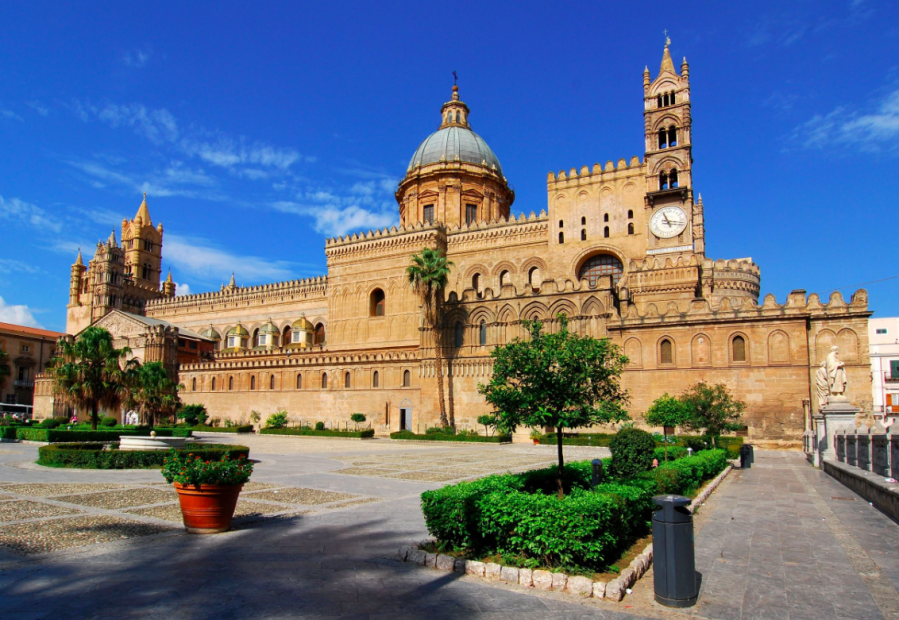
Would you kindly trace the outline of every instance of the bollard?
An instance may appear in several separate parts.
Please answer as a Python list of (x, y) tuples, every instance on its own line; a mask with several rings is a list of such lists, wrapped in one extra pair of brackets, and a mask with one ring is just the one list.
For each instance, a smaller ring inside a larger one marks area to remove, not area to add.
[(739, 450), (740, 456), (740, 465), (741, 469), (746, 469), (751, 467), (752, 461), (752, 453), (750, 445), (741, 445)]
[(678, 495), (653, 496), (653, 501), (656, 505), (652, 518), (654, 584), (655, 600), (660, 604), (671, 607), (687, 607), (695, 605), (698, 596), (696, 580), (692, 514), (688, 511), (691, 499)]
[(755, 463), (754, 462), (754, 448), (752, 444), (745, 444), (748, 446), (749, 450), (749, 458), (750, 466)]
[(601, 483), (603, 478), (604, 473), (603, 462), (599, 459), (594, 459), (592, 462), (592, 487), (594, 488)]
[(692, 456), (693, 454), (693, 449), (688, 447), (687, 449), (688, 455), (688, 456)]

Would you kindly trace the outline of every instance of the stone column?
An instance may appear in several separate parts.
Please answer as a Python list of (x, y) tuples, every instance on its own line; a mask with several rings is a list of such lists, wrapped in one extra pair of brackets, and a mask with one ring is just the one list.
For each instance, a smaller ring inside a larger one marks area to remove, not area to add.
[(856, 428), (855, 423), (857, 414), (862, 410), (850, 403), (845, 397), (831, 396), (828, 404), (821, 408), (819, 414), (815, 416), (816, 428), (818, 432), (818, 465), (821, 460), (836, 460), (833, 438), (836, 431), (843, 430), (854, 433)]

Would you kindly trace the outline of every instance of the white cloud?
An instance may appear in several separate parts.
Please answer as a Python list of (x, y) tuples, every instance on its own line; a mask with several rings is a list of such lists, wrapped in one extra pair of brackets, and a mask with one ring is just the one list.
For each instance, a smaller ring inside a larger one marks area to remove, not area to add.
[(123, 61), (126, 66), (138, 68), (144, 67), (150, 58), (150, 52), (142, 50), (127, 51), (123, 57)]
[(176, 296), (186, 296), (192, 294), (190, 287), (187, 283), (176, 283)]
[(11, 259), (4, 259), (0, 258), (0, 273), (15, 273), (22, 272), (32, 274), (37, 273), (41, 271), (39, 267), (15, 260)]
[(223, 200), (224, 196), (216, 191), (209, 191), (217, 185), (217, 180), (201, 169), (192, 169), (177, 161), (173, 161), (161, 170), (132, 174), (124, 174), (95, 161), (85, 161), (69, 160), (67, 164), (91, 177), (90, 183), (101, 188), (110, 183), (120, 185), (139, 193), (145, 192), (155, 197), (182, 196), (212, 200)]
[(35, 318), (27, 305), (9, 305), (0, 296), (0, 322), (8, 323), (25, 326), (41, 328), (43, 327)]
[(25, 121), (22, 117), (13, 111), (12, 110), (0, 108), (0, 116), (1, 116), (7, 119), (15, 120), (20, 121)]
[(122, 126), (130, 127), (137, 133), (155, 144), (159, 144), (163, 142), (175, 142), (179, 136), (178, 124), (172, 114), (165, 109), (149, 109), (141, 104), (120, 105), (109, 103), (101, 108), (93, 107), (89, 108), (97, 118), (114, 128)]
[(27, 105), (40, 115), (43, 116), (48, 116), (49, 112), (49, 108), (37, 101), (33, 101), (31, 102), (27, 102)]
[(842, 106), (825, 115), (817, 115), (794, 130), (791, 138), (803, 147), (823, 149), (837, 144), (853, 145), (864, 150), (896, 150), (894, 144), (899, 136), (899, 87), (880, 101), (870, 113), (861, 113)]
[(211, 164), (225, 168), (233, 168), (239, 165), (248, 165), (256, 167), (265, 167), (285, 170), (301, 159), (300, 153), (293, 149), (276, 147), (259, 142), (250, 144), (245, 138), (241, 137), (235, 140), (223, 135), (217, 135), (212, 141), (193, 138), (186, 138), (180, 142), (180, 146), (185, 153), (199, 158)]
[(236, 255), (215, 246), (207, 240), (200, 238), (188, 238), (167, 233), (165, 247), (165, 259), (176, 265), (179, 272), (192, 274), (207, 281), (219, 280), (226, 283), (232, 272), (236, 273), (239, 282), (255, 282), (284, 280), (293, 277), (293, 264), (286, 261), (271, 260), (261, 257)]
[(5, 199), (0, 195), (0, 218), (8, 219), (22, 222), (35, 227), (45, 228), (53, 231), (58, 232), (62, 229), (62, 223), (48, 214), (44, 210), (39, 207), (16, 198)]

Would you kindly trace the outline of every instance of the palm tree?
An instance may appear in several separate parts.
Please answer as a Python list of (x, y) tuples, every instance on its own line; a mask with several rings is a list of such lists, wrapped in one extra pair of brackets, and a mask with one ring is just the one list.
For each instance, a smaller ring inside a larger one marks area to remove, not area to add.
[(162, 362), (148, 362), (134, 369), (129, 374), (129, 387), (128, 394), (125, 400), (126, 406), (136, 408), (144, 421), (152, 427), (156, 421), (156, 415), (166, 416), (174, 414), (180, 404), (178, 390), (184, 387), (171, 380)]
[(139, 363), (135, 360), (124, 361), (131, 352), (129, 348), (115, 349), (112, 336), (107, 330), (97, 327), (89, 327), (76, 339), (61, 339), (57, 348), (58, 354), (49, 370), (54, 384), (54, 392), (65, 404), (89, 412), (92, 429), (96, 430), (101, 406), (107, 409), (112, 409), (120, 405), (128, 394), (128, 376)]
[(442, 251), (425, 247), (420, 253), (412, 256), (411, 263), (406, 270), (409, 284), (421, 301), (422, 313), (425, 325), (433, 331), (435, 343), (435, 358), (439, 397), (440, 419), (443, 426), (449, 426), (445, 405), (441, 353), (442, 333), (439, 327), (440, 309), (443, 298), (443, 292), (447, 285), (452, 262), (447, 260)]

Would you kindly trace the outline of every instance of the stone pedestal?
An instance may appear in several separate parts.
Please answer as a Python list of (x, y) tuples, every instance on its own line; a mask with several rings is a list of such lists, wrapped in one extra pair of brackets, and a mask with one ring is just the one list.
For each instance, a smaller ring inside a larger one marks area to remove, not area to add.
[(856, 427), (856, 418), (861, 409), (853, 405), (844, 397), (831, 396), (829, 403), (821, 408), (818, 414), (814, 415), (814, 419), (818, 441), (817, 458), (815, 464), (820, 466), (820, 461), (825, 459), (830, 460), (835, 460), (836, 456), (834, 448), (834, 434), (838, 431), (843, 430), (854, 432)]

